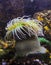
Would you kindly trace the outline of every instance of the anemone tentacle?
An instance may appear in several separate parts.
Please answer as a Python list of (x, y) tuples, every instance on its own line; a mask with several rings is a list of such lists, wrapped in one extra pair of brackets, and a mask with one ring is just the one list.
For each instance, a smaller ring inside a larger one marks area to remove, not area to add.
[[(18, 17), (18, 18), (13, 19), (7, 23), (7, 27), (6, 27), (7, 33), (6, 33), (6, 37), (8, 37), (9, 36), (9, 34), (13, 34), (13, 38), (15, 38), (15, 36), (18, 36), (19, 39), (21, 38), (18, 35), (17, 33), (19, 32), (19, 33), (22, 33), (20, 34), (22, 36), (22, 34), (25, 36), (23, 38), (26, 38), (26, 36), (25, 33), (28, 34), (31, 38), (30, 31), (29, 31), (30, 30), (29, 27), (31, 26), (33, 28), (37, 35), (39, 35), (42, 34), (42, 26), (40, 25), (38, 20), (37, 21), (33, 19), (30, 18), (27, 18), (27, 19), (24, 18), (25, 16), (22, 17)], [(10, 31), (10, 33), (8, 33)], [(28, 29), (26, 30), (26, 29)], [(19, 31), (17, 32), (17, 31)], [(25, 31), (23, 32), (23, 31)], [(38, 21), (38, 22), (37, 22)], [(32, 30), (32, 29), (31, 29)], [(25, 32), (25, 33), (24, 33)]]

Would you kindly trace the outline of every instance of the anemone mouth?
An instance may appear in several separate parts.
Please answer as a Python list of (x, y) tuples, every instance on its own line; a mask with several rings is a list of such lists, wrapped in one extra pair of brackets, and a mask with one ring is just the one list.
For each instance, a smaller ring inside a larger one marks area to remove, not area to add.
[[(26, 19), (26, 21), (23, 18), (20, 18), (20, 19), (19, 18), (16, 18), (12, 20), (7, 23), (7, 27), (6, 27), (6, 30), (10, 31), (16, 28), (16, 27), (20, 27), (25, 25), (28, 25), (36, 28), (38, 27), (40, 30), (43, 27), (39, 24), (40, 22), (34, 19)], [(19, 19), (17, 20), (17, 19)], [(36, 26), (38, 26), (36, 27)], [(38, 29), (37, 29), (38, 30)]]

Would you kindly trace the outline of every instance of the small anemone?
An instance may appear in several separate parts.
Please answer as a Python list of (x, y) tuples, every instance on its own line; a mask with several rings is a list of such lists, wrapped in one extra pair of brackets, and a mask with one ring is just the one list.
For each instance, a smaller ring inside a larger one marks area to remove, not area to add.
[(12, 20), (7, 23), (7, 27), (6, 28), (7, 32), (5, 37), (7, 38), (11, 38), (12, 35), (12, 38), (18, 37), (20, 40), (20, 38), (17, 33), (19, 32), (20, 33), (21, 31), (21, 37), (23, 33), (24, 36), (25, 38), (25, 33), (24, 35), (23, 31), (27, 32), (23, 29), (27, 27), (27, 29), (31, 30), (29, 28), (30, 26), (32, 30), (33, 29), (36, 33), (38, 35), (42, 34), (42, 26), (37, 22), (36, 21), (38, 20), (30, 19), (24, 19), (23, 17), (21, 18), (16, 18)]

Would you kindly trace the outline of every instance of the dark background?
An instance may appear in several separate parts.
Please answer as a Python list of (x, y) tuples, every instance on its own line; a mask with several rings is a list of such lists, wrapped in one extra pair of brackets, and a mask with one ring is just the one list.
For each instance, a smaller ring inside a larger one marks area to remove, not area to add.
[(51, 0), (33, 0), (33, 2), (30, 1), (32, 0), (0, 0), (0, 22), (6, 22), (16, 17), (26, 15), (32, 15), (36, 12), (48, 9), (51, 9)]

